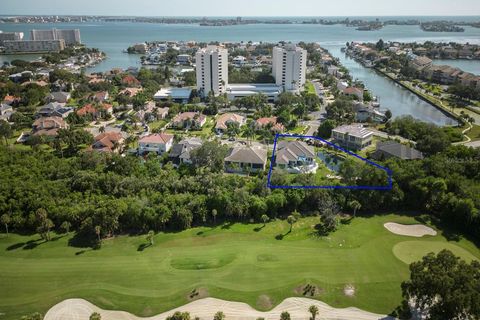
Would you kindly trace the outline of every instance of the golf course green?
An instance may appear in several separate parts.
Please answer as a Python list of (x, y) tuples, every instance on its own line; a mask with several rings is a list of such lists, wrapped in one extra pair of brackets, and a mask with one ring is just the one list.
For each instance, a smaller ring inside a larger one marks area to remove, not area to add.
[[(392, 214), (364, 218), (359, 216), (346, 224), (340, 224), (337, 231), (325, 237), (317, 236), (314, 227), (319, 221), (314, 217), (305, 218), (294, 224), (291, 233), (287, 221), (278, 220), (265, 224), (234, 224), (195, 228), (176, 233), (160, 233), (155, 236), (153, 246), (148, 246), (145, 236), (121, 236), (104, 240), (101, 250), (71, 247), (67, 244), (72, 235), (53, 235), (54, 241), (43, 242), (38, 235), (28, 236), (0, 234), (0, 313), (5, 320), (16, 319), (23, 315), (35, 312), (45, 313), (51, 306), (67, 298), (84, 298), (104, 309), (126, 310), (140, 316), (150, 316), (180, 306), (194, 299), (210, 296), (223, 299), (245, 302), (260, 310), (270, 309), (287, 297), (302, 296), (306, 284), (316, 287), (314, 297), (336, 307), (354, 306), (368, 311), (385, 314), (391, 312), (401, 301), (400, 283), (409, 277), (408, 263), (421, 258), (425, 254), (446, 248), (465, 259), (480, 259), (480, 251), (474, 244), (464, 239), (448, 242), (439, 229), (438, 235), (414, 238), (392, 234), (382, 226), (386, 221), (407, 224), (419, 223), (409, 216)], [(356, 291), (352, 297), (344, 294), (345, 285), (352, 285)]]

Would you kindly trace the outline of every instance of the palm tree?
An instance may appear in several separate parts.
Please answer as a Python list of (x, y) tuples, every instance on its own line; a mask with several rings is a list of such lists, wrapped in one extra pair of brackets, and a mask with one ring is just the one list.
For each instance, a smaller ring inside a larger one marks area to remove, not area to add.
[(263, 220), (263, 224), (264, 228), (266, 226), (266, 222), (268, 222), (269, 218), (266, 214), (263, 214), (261, 217), (262, 222)]
[(138, 128), (138, 123), (139, 119), (137, 115), (133, 114), (132, 113), (129, 117), (131, 122), (133, 122), (134, 126), (134, 129), (137, 130)]
[(101, 126), (99, 129), (100, 134), (101, 133), (104, 133), (105, 131), (105, 126)]
[(211, 213), (214, 220), (214, 225), (216, 222), (217, 210), (215, 209), (213, 209)]
[(49, 241), (51, 240), (50, 235), (50, 230), (55, 226), (52, 220), (47, 218), (45, 221), (44, 226), (44, 228), (46, 236), (45, 240)]
[(283, 312), (282, 312), (280, 316), (280, 320), (291, 320), (290, 314), (286, 311), (285, 311)]
[(219, 312), (216, 312), (213, 319), (216, 320), (224, 320), (225, 318), (225, 314), (221, 311), (217, 311)]
[(147, 234), (147, 238), (146, 236), (147, 241), (149, 241), (150, 245), (153, 246), (154, 242), (154, 231), (150, 230)]
[(100, 236), (101, 234), (101, 227), (98, 225), (96, 225), (94, 229), (95, 231), (96, 236), (97, 235), (98, 241), (100, 244), (101, 240)]
[(60, 227), (64, 232), (68, 234), (71, 226), (71, 223), (68, 221), (64, 221), (60, 226)]
[(296, 221), (295, 217), (293, 215), (289, 215), (287, 218), (287, 222), (290, 224), (290, 228), (289, 232), (293, 231), (292, 230), (293, 225)]
[(99, 313), (95, 312), (91, 314), (89, 318), (89, 320), (101, 320), (101, 315)]
[(9, 233), (8, 228), (9, 223), (10, 225), (11, 220), (10, 216), (8, 214), (4, 214), (0, 217), (0, 221), (3, 225), (4, 224), (6, 230), (7, 238)]
[(250, 143), (253, 138), (255, 134), (254, 128), (253, 127), (249, 125), (248, 127), (247, 125), (244, 131), (244, 135), (247, 137), (247, 141)]
[(301, 214), (296, 210), (295, 209), (292, 213), (292, 215), (295, 219), (295, 221), (297, 221), (301, 218)]
[(349, 206), (354, 212), (353, 216), (355, 217), (356, 215), (356, 211), (360, 209), (361, 208), (361, 204), (356, 200), (352, 200), (349, 204)]
[(309, 319), (314, 320), (315, 320), (317, 315), (319, 314), (319, 311), (317, 306), (313, 305), (311, 305), (308, 310), (311, 314), (311, 318)]

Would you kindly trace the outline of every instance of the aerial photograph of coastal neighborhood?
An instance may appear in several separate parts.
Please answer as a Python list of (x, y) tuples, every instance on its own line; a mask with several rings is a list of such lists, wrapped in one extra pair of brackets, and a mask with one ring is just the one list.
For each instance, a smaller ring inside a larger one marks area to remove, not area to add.
[(480, 0), (344, 0), (340, 2), (321, 0), (205, 0), (201, 1), (123, 0), (0, 0), (0, 320), (473, 320), (480, 319)]

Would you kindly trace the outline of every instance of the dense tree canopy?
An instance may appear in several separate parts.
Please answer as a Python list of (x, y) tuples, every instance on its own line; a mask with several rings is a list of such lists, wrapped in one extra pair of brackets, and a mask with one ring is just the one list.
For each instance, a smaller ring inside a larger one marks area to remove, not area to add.
[(473, 261), (469, 264), (455, 256), (449, 250), (444, 250), (436, 255), (431, 253), (418, 262), (414, 262), (410, 266), (411, 275), (410, 280), (403, 283), (402, 286), (403, 295), (406, 301), (413, 301), (414, 305), (421, 312), (426, 315), (426, 319), (449, 319), (453, 320), (468, 319), (478, 319), (480, 316), (480, 263)]

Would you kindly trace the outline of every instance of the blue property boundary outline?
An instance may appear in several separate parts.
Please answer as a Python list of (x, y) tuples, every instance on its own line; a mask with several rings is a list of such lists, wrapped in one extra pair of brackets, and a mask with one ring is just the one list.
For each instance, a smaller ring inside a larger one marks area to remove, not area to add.
[[(359, 155), (321, 138), (314, 136), (309, 136), (290, 134), (276, 134), (274, 141), (273, 150), (267, 181), (267, 187), (274, 189), (343, 189), (366, 190), (392, 190), (393, 183), (392, 182), (392, 172), (389, 168), (382, 166)], [(384, 186), (292, 186), (294, 185), (276, 186), (271, 184), (271, 178), (273, 167), (275, 155), (277, 140), (282, 137), (295, 138), (320, 140), (328, 145), (333, 147), (357, 158), (367, 163), (387, 172), (388, 185)]]

